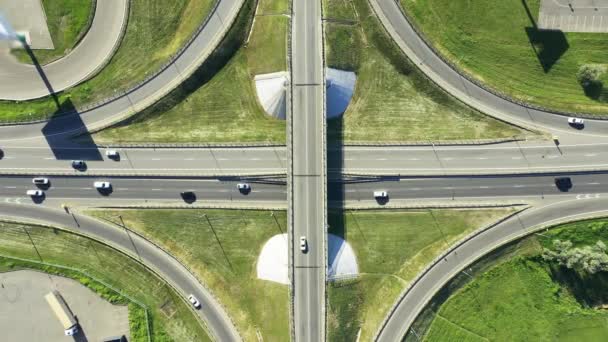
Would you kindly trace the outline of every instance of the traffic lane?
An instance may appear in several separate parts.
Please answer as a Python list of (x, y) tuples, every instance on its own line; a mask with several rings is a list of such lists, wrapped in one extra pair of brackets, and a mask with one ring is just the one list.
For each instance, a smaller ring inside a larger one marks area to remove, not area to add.
[(567, 200), (540, 206), (527, 210), (500, 224), (477, 235), (463, 244), (439, 262), (433, 265), (399, 301), (396, 309), (389, 318), (386, 324), (381, 330), (378, 341), (398, 341), (402, 339), (417, 316), (432, 297), (455, 275), (479, 258), (512, 239), (532, 233), (534, 227), (544, 226), (560, 219), (574, 219), (588, 215), (599, 216), (607, 214), (608, 199), (589, 199), (587, 200)]
[[(285, 186), (281, 184), (269, 183), (249, 182), (252, 191), (241, 193), (237, 188), (238, 181), (223, 181), (199, 179), (151, 179), (100, 177), (49, 177), (50, 186), (37, 186), (32, 183), (32, 179), (28, 177), (1, 177), (0, 182), (0, 196), (7, 197), (25, 197), (27, 190), (36, 189), (43, 190), (45, 194), (44, 198), (34, 200), (40, 200), (56, 198), (96, 198), (110, 200), (115, 199), (170, 200), (183, 200), (180, 193), (186, 191), (193, 191), (196, 196), (195, 200), (257, 201), (271, 200), (277, 201), (286, 200)], [(108, 192), (98, 191), (92, 184), (97, 181), (109, 181), (113, 188)]]
[(393, 0), (373, 0), (378, 6), (391, 28), (395, 30), (399, 40), (411, 49), (414, 55), (408, 52), (408, 57), (418, 64), (425, 73), (430, 72), (435, 75), (429, 75), (431, 79), (439, 79), (458, 92), (449, 91), (455, 96), (464, 100), (473, 99), (481, 111), (486, 112), (488, 108), (498, 111), (505, 117), (514, 122), (521, 122), (538, 129), (545, 129), (564, 136), (570, 135), (572, 140), (576, 140), (578, 136), (589, 134), (605, 136), (608, 134), (608, 122), (597, 120), (589, 120), (584, 130), (579, 132), (573, 131), (564, 125), (565, 117), (547, 112), (527, 108), (504, 99), (485, 90), (462, 76), (446, 63), (429, 48), (405, 18), (398, 3)]
[(196, 294), (204, 309), (195, 311), (207, 324), (213, 333), (219, 340), (234, 341), (241, 340), (227, 315), (206, 289), (195, 279), (193, 275), (171, 256), (137, 235), (112, 225), (105, 224), (99, 221), (77, 213), (66, 213), (62, 211), (28, 205), (17, 205), (0, 203), (0, 216), (41, 221), (47, 224), (55, 225), (86, 234), (101, 240), (120, 250), (125, 251), (145, 265), (158, 272), (164, 280), (173, 285), (184, 298), (191, 293)]
[[(497, 198), (508, 196), (514, 197), (521, 196), (540, 196), (574, 194), (592, 194), (608, 192), (608, 174), (585, 174), (550, 176), (496, 176), (462, 177), (410, 178), (393, 179), (388, 178), (384, 181), (373, 180), (342, 183), (329, 182), (329, 199), (333, 201), (345, 199), (347, 201), (374, 200), (373, 192), (382, 190), (388, 192), (389, 200), (396, 199), (457, 199), (479, 197)], [(570, 177), (572, 184), (571, 188), (558, 188), (555, 179), (560, 177)]]
[[(203, 172), (212, 173), (234, 174), (241, 173), (273, 173), (284, 172), (285, 160), (285, 148), (275, 148), (209, 149), (110, 149), (66, 148), (75, 159), (83, 159), (87, 164), (87, 171), (96, 172), (115, 172), (128, 173), (132, 172), (155, 173), (199, 173)], [(71, 167), (71, 160), (57, 160), (51, 149), (38, 147), (24, 148), (9, 147), (4, 149), (4, 155), (0, 163), (0, 171), (33, 171), (44, 170), (56, 172), (78, 172)], [(98, 151), (103, 160), (88, 160), (92, 150)], [(106, 156), (106, 151), (118, 151), (118, 158), (110, 158)]]
[[(513, 144), (484, 146), (448, 147), (426, 147), (346, 148), (344, 154), (344, 172), (358, 173), (373, 172), (386, 172), (397, 173), (409, 171), (431, 171), (435, 173), (445, 173), (463, 171), (490, 173), (496, 172), (552, 169), (603, 168), (608, 167), (608, 156), (606, 144), (590, 145), (586, 144), (578, 145), (559, 145), (541, 143), (532, 145), (526, 144)], [(331, 150), (328, 158), (332, 157)]]

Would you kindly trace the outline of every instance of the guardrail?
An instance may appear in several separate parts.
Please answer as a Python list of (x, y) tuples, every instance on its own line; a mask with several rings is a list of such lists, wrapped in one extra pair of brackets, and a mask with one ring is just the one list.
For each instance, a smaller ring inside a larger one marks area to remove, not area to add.
[(287, 191), (287, 214), (288, 238), (288, 254), (289, 263), (288, 270), (288, 275), (290, 280), (289, 285), (289, 298), (290, 332), (291, 340), (295, 342), (295, 305), (294, 280), (295, 276), (293, 248), (294, 248), (293, 215), (293, 161), (292, 150), (293, 146), (292, 137), (293, 129), (292, 125), (293, 103), (292, 98), (293, 94), (292, 59), (292, 38), (294, 9), (293, 8), (293, 1), (289, 1), (289, 28), (287, 31), (287, 52), (286, 56), (287, 60), (287, 66), (289, 77), (289, 86), (287, 90), (286, 103), (286, 129), (287, 139), (286, 143), (287, 171), (288, 182)]
[(430, 269), (449, 255), (457, 248), (474, 237), (519, 214), (531, 207), (527, 207), (503, 217), (498, 220), (472, 232), (455, 243), (442, 253), (436, 257), (421, 271), (417, 275), (401, 293), (389, 311), (380, 325), (375, 335), (373, 340), (377, 341), (380, 334), (388, 322), (388, 321), (407, 294), (420, 280)]
[[(147, 76), (142, 80), (132, 85), (129, 89), (118, 92), (103, 99), (80, 107), (75, 110), (57, 113), (48, 113), (44, 119), (25, 121), (4, 121), (0, 122), (0, 126), (30, 124), (46, 122), (50, 117), (54, 116), (76, 114), (81, 114), (115, 101), (120, 98), (127, 97), (133, 92), (140, 88), (156, 77), (170, 67), (176, 61), (201, 33), (207, 24), (216, 13), (219, 5), (222, 0), (216, 0), (211, 10), (203, 22), (197, 28), (184, 45), (173, 55), (155, 72)], [(215, 48), (207, 52), (202, 60), (197, 61), (196, 68), (191, 68), (186, 74), (180, 74), (183, 79), (201, 64)], [(155, 94), (151, 96), (156, 98), (150, 102), (154, 103), (158, 101), (173, 89), (170, 89), (159, 96)], [(122, 117), (114, 120), (104, 126), (106, 127), (120, 121), (124, 120), (124, 117), (131, 115), (133, 113), (128, 113)], [(226, 29), (212, 44), (222, 40), (228, 30)], [(230, 26), (231, 22), (225, 23), (226, 27)], [(242, 0), (241, 5), (245, 2)], [(133, 112), (132, 108), (129, 112)]]
[[(435, 265), (461, 245), (475, 236), (503, 222), (512, 217), (520, 214), (524, 211), (522, 210), (504, 218), (493, 224), (473, 232), (455, 244), (432, 262), (421, 272), (418, 275), (402, 293), (389, 312), (380, 326), (375, 335), (373, 340), (378, 341), (379, 336), (386, 325), (389, 319), (394, 313), (395, 309), (411, 289), (429, 269)], [(481, 256), (474, 259), (468, 265), (473, 263), (481, 258), (488, 253), (495, 249), (539, 231), (560, 225), (579, 221), (589, 219), (606, 217), (606, 212), (600, 213), (588, 213), (572, 217), (557, 219), (522, 230), (517, 234), (503, 241), (498, 245), (487, 248)], [(455, 275), (461, 271), (461, 268), (450, 277), (451, 280)], [(424, 308), (432, 298), (431, 296), (424, 304)]]
[[(150, 325), (149, 313), (149, 308), (144, 304), (125, 293), (121, 290), (116, 288), (102, 280), (92, 275), (84, 270), (72, 267), (50, 263), (42, 261), (34, 260), (1, 254), (0, 253), (0, 257), (7, 259), (17, 260), (40, 265), (53, 267), (55, 268), (67, 270), (79, 273), (108, 288), (123, 297), (130, 301), (139, 306), (143, 309), (145, 313), (147, 337), (148, 342), (151, 342)], [(32, 271), (49, 274), (43, 271), (38, 270), (33, 269)], [(71, 279), (71, 278), (60, 275), (54, 275), (56, 276)], [(0, 221), (13, 223), (9, 220), (0, 220)], [(79, 281), (74, 279), (72, 280)]]
[[(589, 113), (561, 111), (547, 108), (539, 105), (535, 105), (515, 98), (505, 93), (491, 87), (478, 80), (473, 76), (465, 72), (446, 57), (439, 51), (433, 45), (415, 22), (400, 5), (398, 0), (394, 0), (403, 16), (416, 33), (421, 40), (431, 51), (460, 76), (484, 90), (494, 95), (507, 101), (525, 108), (542, 111), (552, 114), (564, 116), (576, 116), (591, 119), (604, 120), (608, 120), (608, 115), (593, 115)], [(376, 0), (367, 0), (387, 31), (388, 31), (385, 24), (380, 18), (373, 3)], [(435, 82), (434, 83), (443, 89), (443, 87)], [(506, 121), (500, 118), (496, 118), (502, 121)], [(427, 76), (431, 81), (431, 77)]]
[(321, 308), (323, 320), (321, 327), (321, 335), (326, 342), (327, 338), (327, 310), (326, 308), (328, 300), (326, 285), (328, 276), (328, 204), (327, 181), (327, 119), (326, 114), (327, 110), (326, 91), (326, 65), (325, 42), (325, 25), (323, 21), (324, 14), (323, 1), (317, 0), (320, 4), (321, 16), (320, 20), (321, 32), (321, 48), (322, 70), (322, 120), (323, 120), (321, 137), (322, 143), (322, 172), (321, 177), (323, 177), (322, 187), (323, 191), (322, 202), (323, 200), (323, 246), (324, 250), (323, 267), (323, 282), (322, 286), (323, 298), (323, 304)]
[[(236, 328), (237, 326), (232, 318), (224, 306), (215, 295), (207, 286), (196, 274), (192, 269), (168, 251), (163, 247), (143, 234), (133, 230), (124, 225), (108, 220), (106, 221), (131, 233), (139, 237), (145, 241), (153, 245), (181, 265), (184, 269), (188, 271), (193, 278), (196, 279), (199, 284), (204, 287), (207, 292), (222, 309), (226, 313), (226, 317), (231, 321), (232, 325)], [(96, 218), (92, 219), (100, 220)]]

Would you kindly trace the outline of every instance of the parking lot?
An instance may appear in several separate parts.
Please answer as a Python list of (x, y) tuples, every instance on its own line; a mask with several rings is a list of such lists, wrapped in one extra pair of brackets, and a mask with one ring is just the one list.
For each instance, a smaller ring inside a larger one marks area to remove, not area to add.
[[(127, 306), (115, 306), (104, 300), (90, 290), (74, 280), (61, 277), (52, 276), (39, 272), (22, 270), (13, 272), (0, 273), (0, 329), (3, 341), (47, 341), (51, 342), (70, 341), (101, 341), (108, 337), (122, 335), (129, 337), (128, 310)], [(54, 289), (59, 290), (81, 326), (81, 332), (74, 336), (65, 336), (63, 328), (59, 321), (45, 300), (44, 295)]]
[(608, 1), (604, 0), (542, 0), (538, 21), (538, 29), (559, 30), (565, 32), (608, 32)]

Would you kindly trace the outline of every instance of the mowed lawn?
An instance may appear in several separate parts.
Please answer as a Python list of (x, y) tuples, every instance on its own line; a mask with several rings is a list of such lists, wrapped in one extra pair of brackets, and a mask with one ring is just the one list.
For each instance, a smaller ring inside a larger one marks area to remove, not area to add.
[(187, 210), (105, 210), (93, 211), (89, 213), (104, 220), (119, 223), (119, 214), (128, 228), (137, 231), (160, 245), (185, 264), (201, 279), (227, 310), (245, 341), (257, 341), (257, 333), (266, 341), (289, 341), (288, 286), (257, 279), (256, 272), (256, 262), (264, 243), (274, 235), (286, 233), (286, 219), (285, 212), (279, 211), (272, 216), (270, 211), (236, 210)]
[[(101, 288), (107, 289), (86, 276), (54, 267), (41, 266), (38, 261), (82, 270), (120, 290), (149, 307), (152, 341), (210, 341), (209, 337), (184, 300), (163, 281), (139, 263), (119, 252), (93, 240), (71, 233), (56, 229), (31, 225), (0, 222), (0, 272), (22, 269), (35, 269), (55, 274), (69, 276), (97, 291)], [(143, 312), (137, 305), (129, 304), (129, 315), (131, 323), (131, 336), (133, 341), (147, 341), (147, 333), (142, 316)], [(9, 257), (31, 260), (31, 263), (13, 259)]]
[(369, 6), (367, 0), (324, 0), (325, 32), (327, 63), (329, 67), (345, 70), (354, 71), (357, 75), (356, 90), (343, 119), (331, 120), (328, 127), (329, 139), (343, 142), (378, 141), (429, 141), (463, 139), (503, 138), (517, 136), (523, 134), (520, 130), (484, 115), (471, 109), (445, 93), (425, 78), (417, 68), (413, 66), (388, 35)]
[(62, 108), (58, 109), (51, 97), (29, 101), (0, 101), (0, 121), (17, 121), (47, 118), (55, 113), (64, 111), (73, 105), (77, 107), (103, 100), (144, 80), (147, 75), (158, 70), (164, 63), (182, 47), (209, 13), (215, 0), (130, 0), (130, 14), (126, 31), (118, 49), (107, 66), (91, 79), (58, 95)]
[(471, 1), (467, 0), (428, 0), (424, 1), (400, 0), (403, 7), (439, 51), (463, 70), (489, 86), (512, 97), (537, 105), (558, 110), (605, 114), (608, 107), (608, 103), (587, 97), (577, 80), (577, 71), (582, 64), (596, 63), (605, 65), (608, 58), (608, 33), (579, 33), (539, 32), (534, 30), (533, 24), (526, 11), (526, 4), (534, 21), (538, 19), (540, 0)]
[[(35, 56), (39, 64), (46, 64), (66, 54), (74, 48), (77, 43), (86, 33), (93, 19), (94, 9), (92, 8), (93, 0), (44, 0), (42, 3), (45, 12), (48, 28), (55, 48), (51, 50), (35, 50)], [(32, 60), (28, 54), (22, 49), (13, 50), (13, 54), (21, 61), (29, 64), (33, 64)]]
[(608, 219), (599, 219), (579, 222), (559, 226), (540, 235), (527, 238), (526, 244), (535, 248), (530, 248), (524, 255), (508, 256), (491, 262), (496, 264), (476, 277), (471, 282), (455, 292), (439, 309), (425, 336), (424, 341), (489, 341), (604, 341), (608, 339), (608, 312), (592, 308), (607, 302), (608, 275), (602, 272), (587, 277), (543, 262), (539, 256), (543, 247), (551, 248), (553, 239), (570, 240), (577, 246), (591, 245), (600, 240), (608, 243)]
[(357, 257), (360, 275), (355, 281), (328, 283), (328, 341), (355, 341), (361, 328), (360, 341), (368, 341), (372, 339), (380, 324), (401, 292), (425, 266), (450, 245), (472, 231), (495, 221), (511, 212), (513, 209), (495, 209), (491, 210), (433, 210), (425, 211), (387, 210), (331, 212), (329, 216), (330, 233), (343, 236), (353, 248)]
[(274, 11), (284, 10), (287, 6), (287, 0), (262, 0), (259, 11), (266, 10), (272, 15), (265, 15), (258, 13), (247, 45), (246, 44), (254, 10), (253, 2), (246, 3), (228, 36), (221, 45), (195, 75), (158, 103), (129, 119), (94, 135), (97, 142), (209, 143), (225, 143), (229, 142), (244, 143), (252, 142), (261, 143), (286, 143), (285, 121), (275, 119), (266, 114), (258, 102), (253, 79), (255, 75), (286, 70), (286, 37), (289, 21), (287, 17)]

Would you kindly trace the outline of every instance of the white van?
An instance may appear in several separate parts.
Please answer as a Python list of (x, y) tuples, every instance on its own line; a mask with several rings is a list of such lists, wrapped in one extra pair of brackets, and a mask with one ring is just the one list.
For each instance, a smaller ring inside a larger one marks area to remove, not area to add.
[(29, 196), (35, 197), (39, 197), (43, 195), (43, 191), (39, 190), (27, 190), (26, 194)]
[(94, 182), (94, 187), (98, 189), (109, 189), (111, 186), (110, 182), (102, 181), (98, 181)]
[(388, 193), (385, 191), (374, 191), (373, 196), (374, 194), (374, 198), (384, 198), (388, 197)]

